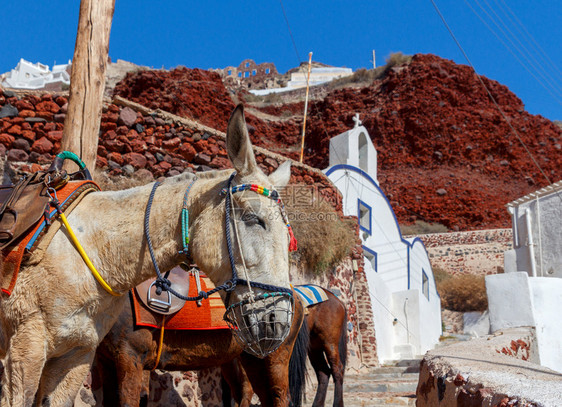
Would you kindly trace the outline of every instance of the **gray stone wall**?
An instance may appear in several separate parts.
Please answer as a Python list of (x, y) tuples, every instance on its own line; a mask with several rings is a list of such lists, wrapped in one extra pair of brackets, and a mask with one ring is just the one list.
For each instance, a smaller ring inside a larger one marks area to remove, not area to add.
[(431, 234), (417, 236), (422, 240), (429, 255), (432, 267), (438, 267), (453, 275), (462, 274), (495, 274), (503, 271), (504, 252), (513, 248), (511, 229), (488, 230)]

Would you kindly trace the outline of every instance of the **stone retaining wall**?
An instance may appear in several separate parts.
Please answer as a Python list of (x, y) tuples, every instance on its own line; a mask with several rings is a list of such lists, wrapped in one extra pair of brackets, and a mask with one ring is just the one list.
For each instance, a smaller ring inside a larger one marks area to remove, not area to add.
[(503, 271), (504, 252), (512, 248), (512, 229), (496, 229), (491, 230), (430, 234), (416, 236), (422, 240), (429, 255), (432, 267), (442, 269), (453, 275), (462, 274), (495, 274)]

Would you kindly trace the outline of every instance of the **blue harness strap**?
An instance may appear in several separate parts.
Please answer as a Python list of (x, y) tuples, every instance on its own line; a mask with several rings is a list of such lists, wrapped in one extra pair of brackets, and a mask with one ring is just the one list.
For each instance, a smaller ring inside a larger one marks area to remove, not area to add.
[[(48, 219), (43, 219), (39, 227), (34, 234), (28, 243), (25, 248), (28, 252), (33, 250), (36, 244), (38, 239), (44, 234), (45, 230), (54, 218), (57, 213), (57, 209), (53, 208), (48, 214)], [(68, 205), (69, 205), (81, 194), (86, 191), (91, 192), (95, 190), (99, 191), (99, 187), (93, 182), (86, 182), (78, 188), (73, 191), (70, 195), (59, 204), (62, 210), (65, 211)]]

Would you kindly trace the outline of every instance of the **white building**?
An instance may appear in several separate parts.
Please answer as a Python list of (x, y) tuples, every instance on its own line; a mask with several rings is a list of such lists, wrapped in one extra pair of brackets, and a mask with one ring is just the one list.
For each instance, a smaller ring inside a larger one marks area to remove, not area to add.
[(378, 355), (381, 362), (412, 357), (423, 354), (434, 347), (442, 334), (441, 315), (441, 301), (436, 289), (434, 277), (427, 253), (420, 239), (407, 239), (402, 236), (396, 217), (386, 196), (379, 186), (377, 178), (377, 153), (367, 131), (356, 116), (355, 128), (330, 139), (330, 166), (324, 171), (341, 192), (343, 196), (343, 211), (345, 215), (354, 215), (358, 217), (365, 258), (365, 270), (371, 295)]
[(54, 65), (52, 71), (48, 68), (50, 66), (39, 63), (32, 63), (22, 58), (14, 69), (2, 75), (2, 86), (7, 88), (22, 89), (42, 89), (54, 85), (61, 84), (70, 85), (70, 76), (67, 70), (71, 62), (61, 65)]
[(555, 277), (562, 278), (562, 218), (562, 180), (549, 186), (507, 204), (507, 208), (512, 217), (514, 249), (505, 253), (505, 271), (528, 271), (531, 277)]
[[(309, 86), (313, 86), (329, 82), (339, 78), (352, 75), (353, 73), (351, 68), (331, 67), (318, 67), (316, 68), (311, 68), (309, 82)], [(294, 89), (306, 87), (307, 81), (308, 71), (303, 70), (299, 70), (296, 72), (292, 72), (287, 87)]]
[[(309, 86), (314, 86), (329, 82), (336, 79), (354, 74), (351, 68), (329, 67), (319, 67), (317, 68), (311, 68), (309, 82)], [(305, 87), (307, 82), (308, 70), (302, 69), (292, 73), (286, 87), (265, 89), (251, 90), (249, 92), (257, 96), (266, 95), (272, 93), (278, 93), (290, 91)]]
[(513, 249), (505, 252), (504, 261), (505, 274), (487, 276), (486, 280), (490, 317), (491, 331), (512, 327), (527, 326), (534, 327), (541, 365), (562, 372), (562, 324), (560, 324), (560, 312), (562, 302), (562, 180), (507, 204), (507, 208), (512, 217), (513, 239)]

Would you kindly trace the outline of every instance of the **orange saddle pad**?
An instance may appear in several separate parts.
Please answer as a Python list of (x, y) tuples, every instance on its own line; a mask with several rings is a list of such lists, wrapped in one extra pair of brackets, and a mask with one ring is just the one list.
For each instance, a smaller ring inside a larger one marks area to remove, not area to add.
[[(16, 283), (20, 268), (25, 256), (32, 252), (37, 246), (44, 235), (51, 231), (50, 235), (51, 239), (60, 226), (60, 222), (56, 220), (57, 218), (57, 212), (55, 208), (51, 207), (48, 216), (53, 225), (48, 226), (44, 215), (36, 225), (32, 227), (29, 231), (13, 244), (5, 248), (0, 252), (3, 257), (3, 263), (0, 270), (0, 286), (1, 292), (7, 295), (11, 295)], [(91, 192), (100, 190), (98, 185), (92, 181), (70, 181), (63, 187), (57, 191), (57, 197), (60, 202), (61, 209), (67, 217), (69, 214), (85, 195)]]
[[(218, 293), (214, 293), (206, 300), (202, 300), (202, 305), (198, 306), (195, 301), (187, 301), (181, 310), (174, 314), (169, 315), (165, 317), (165, 329), (170, 330), (200, 330), (223, 329), (229, 329), (223, 318), (225, 311), (224, 303)], [(151, 310), (143, 304), (137, 293), (134, 289), (129, 292), (132, 299), (133, 309), (135, 320), (135, 326), (158, 328), (161, 327), (164, 316)], [(208, 291), (215, 287), (211, 281), (205, 276), (201, 274), (201, 290)], [(190, 274), (189, 296), (193, 297), (197, 296), (197, 290), (195, 277)]]

